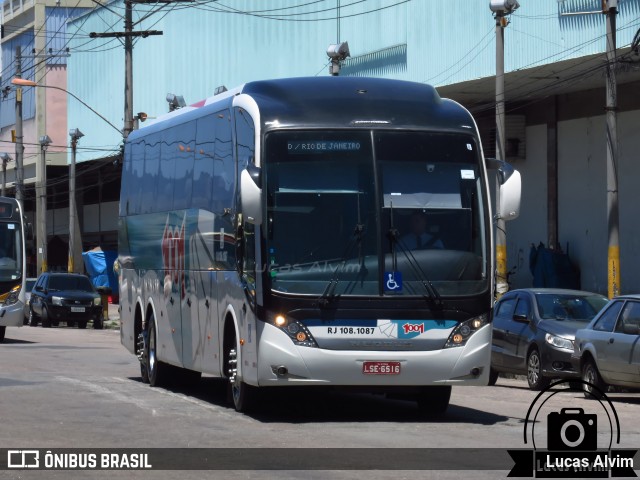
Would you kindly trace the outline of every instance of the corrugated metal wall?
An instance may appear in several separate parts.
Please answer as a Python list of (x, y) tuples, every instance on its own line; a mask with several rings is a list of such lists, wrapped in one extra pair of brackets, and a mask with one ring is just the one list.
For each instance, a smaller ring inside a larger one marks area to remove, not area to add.
[[(15, 53), (18, 46), (20, 46), (24, 56), (31, 55), (31, 52), (34, 47), (34, 38), (33, 31), (30, 30), (2, 44), (2, 53), (3, 65), (0, 100), (0, 129), (15, 124), (15, 91), (11, 83), (16, 73)], [(23, 119), (27, 120), (35, 116), (35, 97), (33, 89), (27, 88), (23, 90)], [(34, 69), (34, 58), (27, 57), (22, 59), (22, 67), (23, 77), (28, 77)]]
[[(167, 111), (166, 93), (182, 94), (188, 104), (211, 95), (215, 87), (222, 84), (231, 87), (255, 79), (292, 76), (327, 75), (328, 59), (325, 53), (327, 46), (338, 39), (337, 5), (341, 2), (340, 39), (348, 41), (353, 59), (347, 63), (345, 74), (357, 63), (367, 74), (444, 85), (493, 75), (495, 71), (495, 23), (486, 0), (371, 0), (360, 2), (333, 0), (306, 2), (299, 0), (239, 0), (232, 2), (217, 2), (193, 4), (168, 4), (135, 27), (165, 31), (163, 35), (136, 40), (134, 51), (134, 112), (143, 111), (154, 117)], [(505, 33), (505, 69), (512, 71), (604, 51), (605, 19), (603, 15), (565, 15), (600, 8), (600, 0), (521, 0), (521, 7), (512, 15)], [(124, 57), (120, 41), (113, 39), (88, 39), (89, 32), (122, 31), (122, 2), (113, 2), (106, 8), (98, 9), (69, 23), (68, 32), (72, 56), (68, 61), (69, 89), (117, 125), (123, 125)], [(118, 134), (78, 102), (69, 102), (69, 127), (79, 126), (85, 134), (82, 145), (116, 147), (119, 142)], [(618, 46), (629, 45), (640, 23), (640, 0), (619, 0)], [(135, 5), (134, 21), (159, 7)], [(81, 154), (84, 159), (95, 158), (97, 153)], [(393, 64), (384, 66), (384, 57)]]

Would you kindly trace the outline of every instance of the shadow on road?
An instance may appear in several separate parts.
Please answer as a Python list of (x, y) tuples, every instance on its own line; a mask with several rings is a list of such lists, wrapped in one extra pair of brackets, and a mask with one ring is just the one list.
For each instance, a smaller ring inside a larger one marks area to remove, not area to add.
[(5, 337), (4, 341), (0, 343), (0, 345), (5, 344), (30, 344), (37, 343), (31, 341), (15, 339)]
[[(506, 421), (510, 418), (479, 410), (455, 405), (455, 399), (444, 415), (425, 416), (418, 410), (416, 401), (391, 398), (378, 394), (356, 393), (319, 387), (304, 388), (289, 387), (285, 388), (260, 389), (259, 400), (255, 410), (247, 415), (263, 423), (295, 423), (299, 424), (325, 422), (399, 422), (414, 423), (418, 421), (436, 423), (465, 423), (481, 425), (491, 425)], [(227, 397), (227, 381), (222, 379), (203, 377), (196, 386), (168, 386), (167, 390), (189, 396), (205, 402), (232, 410)], [(130, 377), (131, 381), (142, 382), (141, 377)]]

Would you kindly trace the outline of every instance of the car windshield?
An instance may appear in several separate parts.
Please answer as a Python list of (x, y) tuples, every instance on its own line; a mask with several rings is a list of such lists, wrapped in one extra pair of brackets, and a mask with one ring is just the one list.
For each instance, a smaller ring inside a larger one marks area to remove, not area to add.
[(84, 277), (68, 276), (52, 276), (49, 280), (48, 289), (60, 291), (64, 290), (69, 291), (75, 291), (92, 292), (94, 291), (93, 287), (88, 278)]
[(607, 304), (608, 300), (606, 297), (598, 295), (582, 295), (560, 294), (536, 294), (536, 300), (539, 313), (542, 319), (571, 320), (583, 321), (586, 322), (590, 320)]

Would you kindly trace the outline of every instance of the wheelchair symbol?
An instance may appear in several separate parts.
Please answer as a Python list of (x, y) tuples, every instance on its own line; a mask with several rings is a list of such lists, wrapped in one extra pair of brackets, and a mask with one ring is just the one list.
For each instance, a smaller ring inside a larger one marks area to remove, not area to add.
[(402, 289), (402, 277), (400, 272), (384, 272), (387, 279), (385, 283), (385, 290), (390, 291), (398, 291)]

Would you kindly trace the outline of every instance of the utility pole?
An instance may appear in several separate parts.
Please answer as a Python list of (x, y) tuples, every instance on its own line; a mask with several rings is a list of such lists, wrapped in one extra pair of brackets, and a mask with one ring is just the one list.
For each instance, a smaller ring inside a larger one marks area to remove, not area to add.
[(69, 134), (71, 138), (72, 158), (70, 166), (69, 189), (69, 240), (68, 263), (68, 273), (74, 273), (75, 271), (74, 259), (75, 255), (75, 238), (77, 218), (75, 195), (76, 163), (76, 153), (78, 139), (85, 135), (77, 128), (69, 131)]
[(605, 13), (607, 17), (606, 44), (606, 56), (607, 60), (606, 75), (606, 131), (607, 153), (607, 210), (608, 232), (608, 294), (609, 298), (619, 295), (621, 290), (620, 267), (619, 226), (617, 167), (618, 153), (617, 130), (617, 110), (616, 57), (616, 28), (617, 0), (607, 0)]
[(124, 32), (108, 32), (102, 33), (90, 32), (90, 38), (119, 38), (124, 37), (125, 59), (124, 112), (124, 127), (122, 133), (125, 140), (134, 128), (133, 107), (133, 37), (141, 37), (145, 38), (151, 35), (162, 35), (163, 31), (152, 30), (140, 31), (134, 32), (132, 15), (133, 9), (133, 3), (173, 3), (169, 0), (161, 0), (158, 2), (152, 2), (152, 0), (143, 0), (137, 1), (129, 0), (125, 0)]
[[(495, 14), (496, 42), (496, 108), (496, 160), (506, 161), (505, 148), (505, 105), (504, 82), (504, 29), (508, 23), (506, 15), (511, 13), (520, 6), (516, 0), (490, 0), (490, 8)], [(496, 217), (496, 298), (499, 298), (508, 291), (506, 233), (505, 219), (498, 210)], [(496, 205), (500, 205), (500, 185), (497, 181), (496, 190)]]
[[(15, 121), (16, 141), (15, 152), (16, 170), (15, 193), (15, 198), (20, 204), (24, 209), (23, 200), (24, 202), (23, 187), (23, 155), (24, 151), (23, 138), (22, 100), (22, 87), (16, 87), (15, 114)], [(21, 46), (16, 46), (15, 57), (16, 70), (15, 75), (16, 78), (21, 78)]]
[(37, 267), (39, 273), (48, 271), (47, 256), (47, 221), (46, 217), (47, 207), (47, 197), (46, 193), (47, 189), (46, 164), (46, 149), (52, 142), (50, 137), (45, 134), (38, 139), (41, 147), (40, 164), (41, 175), (38, 180), (37, 188), (38, 192), (38, 199), (40, 220), (37, 224), (37, 233), (36, 233), (38, 244)]

